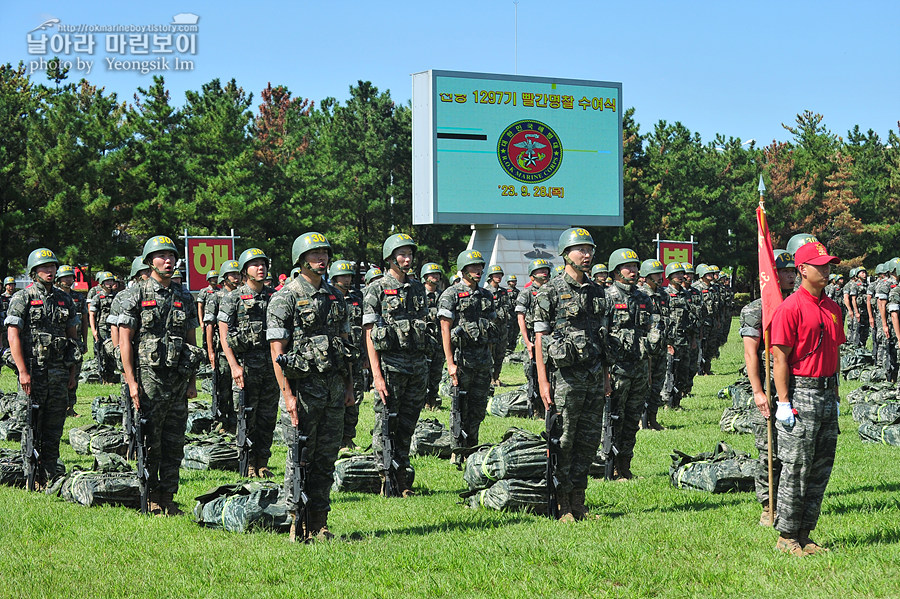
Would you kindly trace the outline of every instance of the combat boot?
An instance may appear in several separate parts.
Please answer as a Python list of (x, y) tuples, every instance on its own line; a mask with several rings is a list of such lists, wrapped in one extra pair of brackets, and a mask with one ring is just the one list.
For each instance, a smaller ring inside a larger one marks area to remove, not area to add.
[(174, 500), (174, 493), (159, 493), (159, 504), (166, 516), (180, 516), (185, 514)]
[(560, 492), (557, 494), (558, 510), (559, 515), (558, 520), (562, 522), (569, 523), (575, 522), (576, 519), (573, 513), (570, 498), (570, 494)]
[(268, 467), (267, 460), (263, 460), (259, 459), (256, 464), (256, 473), (257, 477), (265, 479), (270, 479), (274, 478), (274, 474), (272, 472)]
[(630, 469), (630, 465), (632, 460), (632, 456), (616, 456), (615, 473), (615, 478), (618, 480), (630, 480), (633, 478), (633, 474)]
[(791, 555), (797, 557), (802, 557), (806, 555), (797, 538), (785, 536), (786, 533), (782, 533), (779, 537), (776, 543), (776, 548), (777, 550)]
[(658, 413), (657, 409), (648, 409), (647, 414), (647, 423), (648, 429), (656, 431), (661, 431), (666, 429), (658, 422), (657, 417)]
[(575, 520), (578, 521), (585, 519), (589, 514), (589, 510), (585, 503), (585, 489), (574, 489), (570, 495), (570, 508)]
[(397, 490), (401, 497), (410, 497), (415, 495), (415, 493), (411, 488), (407, 481), (407, 473), (405, 468), (401, 468), (397, 470), (396, 477), (398, 489)]
[(296, 514), (292, 514), (292, 521), (289, 536), (289, 542), (306, 542), (308, 533), (305, 529), (303, 521), (297, 521)]
[(164, 509), (161, 503), (161, 493), (158, 491), (150, 491), (148, 501), (148, 513), (152, 515), (158, 516), (163, 515)]
[(331, 533), (327, 526), (327, 521), (328, 511), (310, 511), (309, 516), (310, 528), (307, 537), (307, 542), (320, 541), (329, 541), (335, 538), (335, 534)]
[(770, 527), (774, 525), (773, 519), (770, 515), (769, 504), (768, 500), (762, 504), (762, 512), (759, 521), (759, 525), (765, 527)]
[(825, 553), (830, 552), (828, 548), (819, 545), (809, 537), (811, 530), (809, 529), (800, 529), (798, 537), (798, 541), (805, 555), (813, 555), (819, 553)]
[(247, 477), (250, 478), (257, 478), (258, 476), (257, 470), (255, 465), (249, 465), (248, 468), (248, 472)]

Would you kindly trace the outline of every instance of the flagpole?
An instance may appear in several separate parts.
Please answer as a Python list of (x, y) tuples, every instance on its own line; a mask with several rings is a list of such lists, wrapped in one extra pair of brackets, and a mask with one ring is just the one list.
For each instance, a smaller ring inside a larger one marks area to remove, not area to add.
[[(765, 385), (767, 404), (769, 412), (767, 419), (767, 450), (768, 455), (767, 466), (769, 498), (769, 517), (774, 526), (776, 499), (776, 493), (774, 487), (774, 462), (773, 449), (774, 425), (772, 417), (773, 406), (771, 385), (770, 340), (770, 332), (767, 326), (763, 334), (764, 338), (765, 372)], [(762, 214), (762, 221), (768, 233), (768, 227), (765, 213), (764, 200), (764, 194), (765, 188), (761, 174), (758, 189), (760, 195), (759, 204)]]

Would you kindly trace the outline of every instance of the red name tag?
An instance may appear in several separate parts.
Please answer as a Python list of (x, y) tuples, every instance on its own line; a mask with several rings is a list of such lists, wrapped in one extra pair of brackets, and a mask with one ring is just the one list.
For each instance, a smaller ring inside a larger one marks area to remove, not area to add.
[(334, 295), (329, 295), (329, 299), (333, 301), (334, 301), (338, 298)]
[(142, 307), (155, 307), (157, 304), (156, 300), (146, 300), (141, 302)]
[(359, 304), (359, 302), (357, 301), (355, 301), (353, 302), (352, 303), (353, 306), (358, 306)]
[(674, 293), (670, 293), (670, 296), (673, 297), (677, 297), (678, 294)]
[(245, 295), (241, 295), (240, 297), (242, 300), (253, 299), (253, 295), (251, 294), (243, 294)]
[(614, 305), (615, 309), (627, 309), (627, 304), (623, 303), (618, 303)]
[(640, 309), (646, 309), (646, 305), (645, 304), (641, 304), (639, 305)]
[(43, 305), (44, 304), (43, 300), (31, 300), (30, 303), (30, 305), (35, 306)]
[(178, 308), (182, 308), (182, 302), (178, 301), (174, 301), (173, 304), (174, 306)]
[(57, 302), (59, 306), (64, 306), (66, 305), (64, 301), (59, 301)]
[(206, 293), (210, 294), (214, 294), (215, 292), (216, 291), (212, 289), (208, 289), (207, 288)]
[(470, 292), (466, 291), (468, 292), (462, 292), (458, 293), (458, 297), (460, 297), (461, 298), (470, 296)]
[(708, 293), (709, 291), (708, 289), (704, 289), (700, 291), (703, 293)]
[(398, 294), (398, 290), (396, 289), (384, 289), (384, 294), (387, 295), (396, 295)]

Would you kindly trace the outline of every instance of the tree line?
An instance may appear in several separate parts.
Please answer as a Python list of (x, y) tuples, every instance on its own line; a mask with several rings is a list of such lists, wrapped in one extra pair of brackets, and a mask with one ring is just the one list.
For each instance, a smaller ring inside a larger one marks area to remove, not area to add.
[[(339, 257), (379, 264), (382, 241), (393, 232), (409, 232), (421, 246), (417, 264), (433, 260), (449, 268), (471, 234), (468, 226), (411, 224), (411, 110), (367, 81), (358, 81), (343, 104), (330, 96), (317, 103), (271, 83), (260, 94), (259, 103), (234, 81), (213, 80), (187, 93), (182, 106), (174, 104), (161, 75), (127, 102), (85, 80), (70, 81), (66, 71), (48, 70), (45, 81), (33, 81), (22, 64), (0, 67), (0, 276), (21, 271), (30, 248), (48, 246), (65, 262), (125, 272), (147, 236), (154, 234), (226, 235), (233, 227), (241, 239), (237, 250), (256, 245), (273, 258), (276, 273), (290, 270), (290, 244), (301, 231), (318, 230), (327, 235)], [(864, 263), (870, 267), (899, 254), (900, 162), (900, 124), (884, 138), (856, 126), (843, 137), (828, 130), (822, 115), (805, 110), (784, 126), (791, 140), (760, 146), (720, 134), (707, 143), (679, 122), (660, 121), (643, 133), (631, 107), (623, 115), (624, 183), (624, 227), (592, 230), (601, 262), (615, 247), (630, 246), (643, 258), (654, 256), (654, 238), (699, 240), (695, 261), (735, 267), (738, 284), (749, 285), (755, 280), (757, 183), (761, 173), (766, 185), (766, 204), (774, 245), (782, 247), (795, 232), (815, 233), (842, 261), (844, 269)]]

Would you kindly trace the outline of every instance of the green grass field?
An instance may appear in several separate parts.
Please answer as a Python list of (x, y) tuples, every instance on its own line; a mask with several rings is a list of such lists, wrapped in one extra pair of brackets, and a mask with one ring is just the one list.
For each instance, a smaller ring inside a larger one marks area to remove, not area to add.
[[(713, 366), (716, 375), (696, 378), (695, 397), (684, 400), (685, 412), (661, 412), (662, 432), (639, 431), (633, 470), (638, 478), (629, 482), (590, 481), (587, 498), (595, 518), (568, 526), (533, 515), (467, 510), (457, 496), (466, 486), (456, 469), (436, 458), (415, 458), (417, 497), (391, 500), (363, 494), (334, 494), (329, 527), (347, 540), (307, 546), (288, 543), (286, 535), (259, 533), (242, 535), (201, 529), (189, 518), (146, 517), (125, 508), (86, 508), (18, 489), (0, 488), (0, 597), (143, 597), (354, 597), (900, 597), (900, 448), (860, 443), (848, 406), (843, 410), (836, 462), (814, 539), (833, 549), (828, 555), (797, 559), (775, 552), (776, 531), (757, 526), (760, 509), (752, 493), (716, 495), (676, 490), (668, 482), (669, 453), (675, 448), (691, 453), (710, 450), (718, 439), (755, 455), (752, 436), (725, 435), (717, 426), (725, 404), (715, 393), (735, 379), (743, 358), (735, 320), (729, 343)], [(187, 512), (194, 506), (193, 498), (214, 485), (236, 481), (235, 473), (182, 470), (182, 484), (177, 499)], [(79, 389), (78, 418), (69, 420), (67, 428), (89, 423), (91, 398), (116, 392), (113, 386), (84, 385)], [(482, 427), (482, 442), (496, 442), (510, 425), (540, 430), (542, 422), (488, 417)], [(369, 396), (362, 407), (357, 442), (367, 446), (373, 418)], [(66, 466), (90, 467), (90, 459), (72, 452), (65, 433), (61, 450)], [(525, 381), (519, 365), (506, 365), (501, 380), (511, 384)], [(283, 475), (285, 447), (276, 445), (272, 462), (277, 478)], [(0, 387), (7, 392), (16, 386), (9, 369), (3, 369)], [(842, 396), (857, 385), (844, 384)], [(447, 423), (447, 409), (438, 416)]]

